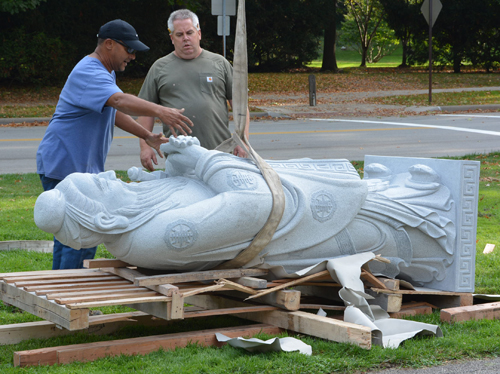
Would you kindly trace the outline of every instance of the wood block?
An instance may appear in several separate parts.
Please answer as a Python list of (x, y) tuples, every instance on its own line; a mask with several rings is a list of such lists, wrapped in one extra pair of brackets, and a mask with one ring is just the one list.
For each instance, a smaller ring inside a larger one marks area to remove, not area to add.
[(170, 303), (171, 313), (170, 312), (171, 319), (184, 319), (184, 298), (181, 292), (173, 292), (172, 295), (172, 302)]
[(256, 289), (263, 289), (267, 288), (267, 280), (259, 278), (251, 277), (241, 277), (236, 280), (236, 283), (249, 287)]
[(400, 280), (396, 279), (380, 278), (379, 278), (385, 285), (386, 288), (390, 290), (399, 290), (400, 288)]
[(482, 319), (490, 319), (488, 320), (500, 319), (500, 302), (495, 302), (491, 303), (488, 303), (476, 305), (458, 307), (454, 308), (442, 309), (440, 316), (441, 321), (446, 322), (452, 322), (465, 321), (473, 319), (477, 320)]
[[(365, 349), (371, 349), (371, 329), (367, 327), (320, 316), (310, 313), (299, 311), (289, 311), (276, 310), (272, 311), (238, 314), (239, 317), (245, 318), (250, 320), (273, 325), (289, 330), (333, 341), (355, 344)], [(197, 295), (186, 299), (187, 303), (209, 309), (216, 309), (246, 306), (247, 304), (242, 302), (226, 299), (219, 296), (205, 295)]]
[(299, 310), (300, 306), (300, 291), (292, 290), (281, 290), (276, 292), (262, 296), (256, 301), (279, 307), (286, 310)]
[(263, 324), (250, 326), (234, 327), (162, 335), (92, 343), (46, 348), (24, 351), (19, 351), (14, 353), (14, 366), (21, 367), (40, 365), (66, 364), (76, 361), (92, 361), (106, 356), (147, 354), (162, 349), (170, 350), (180, 347), (184, 347), (192, 343), (197, 343), (203, 346), (220, 346), (224, 343), (219, 343), (214, 334), (218, 332), (232, 338), (241, 336), (250, 337), (260, 333), (264, 333), (274, 335), (281, 333), (281, 329), (276, 327)]
[(383, 309), (388, 312), (399, 312), (401, 308), (402, 304), (403, 297), (401, 294), (397, 294), (377, 293), (367, 288), (366, 293), (374, 297), (375, 298), (367, 301), (371, 305), (379, 305)]

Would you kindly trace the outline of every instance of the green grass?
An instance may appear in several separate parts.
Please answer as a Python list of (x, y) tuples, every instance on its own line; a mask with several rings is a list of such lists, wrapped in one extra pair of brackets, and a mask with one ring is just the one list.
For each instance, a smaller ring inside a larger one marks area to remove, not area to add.
[[(337, 46), (336, 53), (337, 65), (339, 69), (352, 68), (356, 68), (360, 66), (361, 62), (361, 55), (356, 51), (348, 49), (343, 50)], [(392, 54), (385, 56), (379, 61), (376, 63), (366, 63), (367, 67), (386, 68), (394, 68), (399, 66), (402, 62), (402, 49), (398, 47)], [(313, 61), (306, 66), (313, 68), (321, 68), (322, 64), (322, 58), (317, 60)]]
[[(94, 362), (17, 369), (12, 366), (13, 352), (38, 348), (100, 341), (240, 325), (249, 322), (233, 317), (215, 317), (177, 321), (162, 328), (127, 327), (111, 335), (96, 336), (83, 334), (47, 339), (35, 339), (12, 345), (3, 346), (0, 350), (0, 373), (26, 373), (119, 373), (128, 371), (154, 373), (326, 373), (348, 373), (392, 367), (407, 367), (418, 368), (444, 364), (454, 360), (475, 359), (500, 356), (500, 346), (497, 339), (500, 334), (500, 321), (484, 320), (450, 324), (440, 322), (439, 313), (435, 312), (429, 316), (417, 316), (410, 319), (440, 326), (444, 334), (443, 338), (420, 337), (408, 340), (399, 349), (385, 349), (374, 347), (368, 351), (352, 345), (330, 342), (302, 335), (297, 337), (313, 347), (313, 356), (304, 356), (297, 353), (251, 353), (228, 346), (203, 348), (197, 345), (171, 351), (159, 351), (143, 356), (122, 356), (100, 359)], [(481, 253), (487, 242), (499, 246), (500, 204), (500, 152), (484, 155), (470, 155), (455, 159), (468, 159), (481, 161), (476, 254), (476, 293), (500, 294), (500, 253), (499, 249), (488, 255)], [(10, 174), (0, 176), (0, 240), (47, 240), (52, 237), (37, 229), (33, 221), (33, 208), (36, 198), (42, 190), (37, 174)], [(0, 261), (3, 272), (24, 271), (51, 269), (51, 254), (19, 251), (0, 251)], [(35, 321), (39, 319), (30, 314), (0, 303), (0, 324), (8, 324)], [(130, 309), (119, 307), (99, 308), (106, 313), (124, 312)], [(112, 257), (101, 245), (96, 257)], [(355, 167), (362, 173), (364, 162), (354, 162)], [(117, 171), (117, 176), (127, 181), (126, 172)], [(270, 336), (260, 335), (261, 340)]]

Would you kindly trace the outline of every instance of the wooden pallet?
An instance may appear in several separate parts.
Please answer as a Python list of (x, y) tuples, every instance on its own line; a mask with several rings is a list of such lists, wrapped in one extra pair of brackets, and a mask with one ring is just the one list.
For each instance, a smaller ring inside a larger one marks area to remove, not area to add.
[[(88, 329), (92, 320), (89, 316), (89, 308), (111, 305), (125, 305), (152, 316), (170, 320), (229, 314), (290, 330), (339, 342), (348, 342), (367, 349), (371, 349), (371, 332), (369, 328), (301, 311), (299, 309), (316, 309), (321, 306), (300, 304), (300, 291), (286, 289), (302, 281), (296, 280), (269, 282), (257, 277), (266, 275), (268, 270), (252, 269), (223, 270), (172, 274), (146, 275), (120, 261), (112, 260), (93, 260), (86, 263), (89, 269), (8, 273), (0, 274), (0, 296), (3, 301), (44, 319), (68, 330)], [(319, 279), (327, 275), (322, 273), (303, 278), (303, 282)], [(186, 310), (185, 303), (198, 306), (198, 310)], [(343, 307), (324, 305), (324, 309)], [(248, 296), (257, 299), (244, 301)], [(227, 297), (231, 291), (233, 299)]]

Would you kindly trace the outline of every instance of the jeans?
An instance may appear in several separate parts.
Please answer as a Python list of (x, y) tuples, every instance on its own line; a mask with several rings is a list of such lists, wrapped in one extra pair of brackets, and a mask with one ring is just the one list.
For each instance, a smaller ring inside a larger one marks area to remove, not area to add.
[[(63, 269), (78, 269), (83, 268), (83, 261), (86, 259), (93, 259), (96, 253), (97, 247), (89, 248), (83, 248), (79, 250), (76, 250), (61, 243), (54, 236), (53, 261), (52, 270)], [(40, 174), (40, 178), (44, 191), (54, 189), (61, 180), (49, 178), (42, 174)]]

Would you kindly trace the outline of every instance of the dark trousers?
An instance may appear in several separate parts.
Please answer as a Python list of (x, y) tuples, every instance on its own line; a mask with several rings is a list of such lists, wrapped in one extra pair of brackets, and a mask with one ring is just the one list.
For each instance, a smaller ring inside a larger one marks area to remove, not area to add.
[[(62, 269), (78, 269), (83, 268), (83, 261), (86, 259), (93, 259), (96, 253), (97, 247), (89, 248), (83, 248), (79, 250), (76, 250), (61, 243), (54, 236), (53, 261), (53, 270)], [(54, 189), (61, 180), (49, 178), (42, 174), (40, 174), (40, 178), (44, 191)]]

